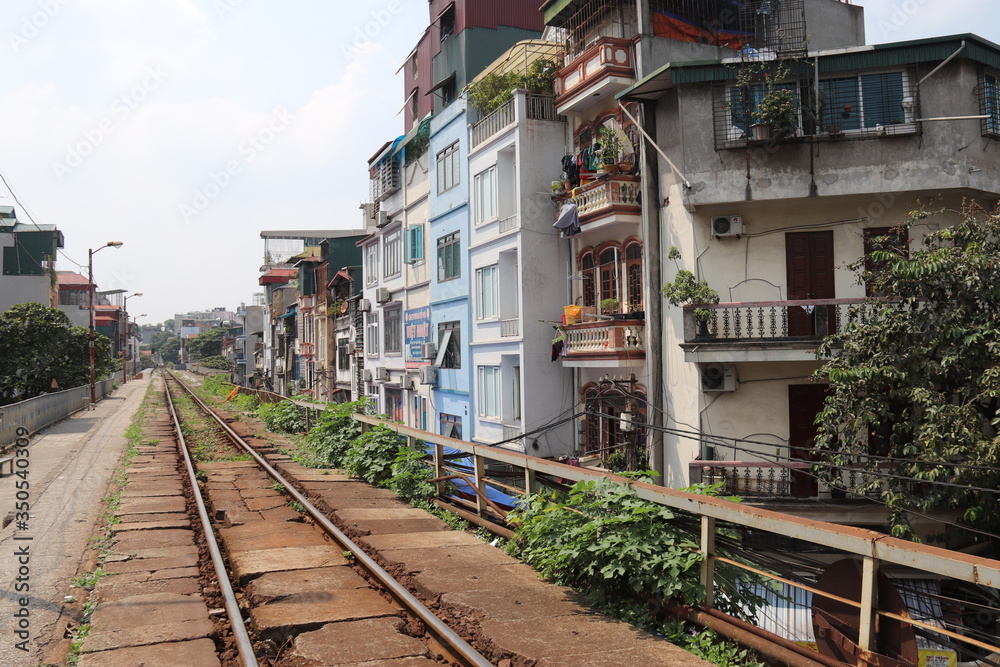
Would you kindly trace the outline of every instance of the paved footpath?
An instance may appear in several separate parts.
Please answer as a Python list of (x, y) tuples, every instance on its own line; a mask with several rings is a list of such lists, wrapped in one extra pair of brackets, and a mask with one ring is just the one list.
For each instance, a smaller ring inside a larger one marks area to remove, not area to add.
[[(72, 593), (84, 597), (84, 590), (70, 590), (70, 580), (82, 571), (92, 569), (93, 555), (87, 544), (103, 511), (102, 499), (127, 443), (125, 432), (146, 391), (149, 380), (139, 380), (121, 386), (92, 410), (80, 412), (31, 438), (28, 474), (31, 507), (28, 530), (19, 530), (15, 521), (0, 531), (0, 667), (32, 666), (47, 663), (50, 652), (64, 653), (67, 646), (60, 647), (67, 625), (79, 622), (80, 604), (68, 604), (64, 598)], [(0, 518), (15, 510), (17, 477), (7, 474), (0, 481)], [(18, 636), (19, 620), (14, 614), (22, 613), (27, 608), (29, 636), (23, 652), (18, 646), (25, 638)], [(24, 582), (17, 552), (29, 550), (28, 581)], [(30, 591), (22, 590), (25, 583), (30, 584)]]

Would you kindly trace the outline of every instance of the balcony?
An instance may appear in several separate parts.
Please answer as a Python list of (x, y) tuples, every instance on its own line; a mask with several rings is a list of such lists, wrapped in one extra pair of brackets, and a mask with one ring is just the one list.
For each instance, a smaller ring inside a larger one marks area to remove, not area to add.
[(504, 319), (500, 321), (501, 327), (501, 337), (516, 337), (520, 336), (520, 318), (514, 318), (512, 319)]
[(606, 179), (597, 180), (576, 189), (572, 201), (577, 204), (581, 226), (598, 223), (619, 221), (634, 223), (641, 223), (641, 185), (640, 178), (635, 176), (613, 176)]
[(839, 471), (839, 482), (834, 490), (820, 482), (810, 470), (811, 464), (806, 462), (724, 461), (695, 460), (688, 463), (691, 483), (722, 484), (719, 493), (723, 495), (734, 495), (750, 500), (756, 499), (785, 500), (828, 498), (849, 498), (853, 500), (863, 499), (870, 496), (850, 490), (869, 486), (874, 482), (885, 477), (890, 467), (878, 466), (886, 470), (870, 472), (861, 466), (844, 468)]
[[(562, 120), (556, 113), (554, 101), (551, 95), (528, 93), (520, 91), (515, 97), (474, 124), (471, 130), (471, 145), (473, 149), (517, 122), (525, 120), (558, 121)], [(522, 94), (525, 102), (522, 112), (518, 113), (518, 103)]]
[(315, 353), (315, 347), (313, 343), (303, 342), (299, 342), (299, 352), (300, 356), (307, 357), (313, 357)]
[(635, 67), (632, 40), (612, 37), (600, 37), (595, 43), (569, 62), (566, 67), (556, 72), (553, 78), (556, 112), (561, 115), (570, 114), (579, 115), (595, 107), (600, 108), (614, 102), (614, 95), (635, 84)]
[[(855, 298), (710, 304), (684, 307), (684, 348), (687, 361), (708, 363), (746, 361), (815, 361), (814, 349), (824, 336), (842, 332), (849, 324), (875, 321), (882, 309), (902, 307), (898, 302)], [(695, 313), (699, 310), (708, 311), (708, 317), (702, 320)]]
[(640, 366), (645, 357), (644, 331), (646, 323), (642, 320), (618, 320), (610, 321), (587, 322), (563, 327), (565, 338), (565, 350), (564, 365), (576, 367), (618, 367), (638, 361)]

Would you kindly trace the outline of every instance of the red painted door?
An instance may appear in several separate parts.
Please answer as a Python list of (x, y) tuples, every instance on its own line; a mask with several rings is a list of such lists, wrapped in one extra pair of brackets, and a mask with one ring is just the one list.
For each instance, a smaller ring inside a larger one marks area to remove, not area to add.
[[(812, 461), (816, 459), (813, 450), (817, 429), (814, 423), (816, 416), (822, 409), (827, 390), (825, 385), (811, 384), (807, 385), (789, 385), (788, 390), (789, 420), (789, 436), (790, 458), (797, 462)], [(818, 490), (816, 478), (811, 472), (795, 470), (791, 475), (791, 492), (794, 497), (816, 497)]]
[[(835, 299), (833, 231), (828, 231), (786, 233), (786, 268), (789, 300)], [(788, 336), (801, 337), (829, 334), (834, 332), (834, 307), (825, 305), (824, 310), (827, 328), (818, 332), (816, 327), (817, 309), (808, 305), (788, 307)]]

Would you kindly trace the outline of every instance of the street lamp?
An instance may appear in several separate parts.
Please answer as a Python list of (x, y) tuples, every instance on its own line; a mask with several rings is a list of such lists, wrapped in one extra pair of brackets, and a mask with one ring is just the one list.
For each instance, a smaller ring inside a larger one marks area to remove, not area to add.
[(95, 364), (95, 328), (94, 305), (93, 301), (95, 288), (93, 276), (93, 255), (106, 247), (120, 248), (123, 244), (121, 241), (111, 241), (95, 250), (88, 248), (89, 312), (89, 337), (88, 341), (89, 353), (90, 389), (90, 396), (91, 404), (96, 403), (96, 390), (95, 385), (96, 381)]
[(123, 297), (122, 312), (124, 319), (124, 324), (121, 337), (122, 345), (121, 347), (122, 351), (123, 384), (128, 381), (128, 336), (128, 326), (127, 299), (131, 297), (140, 297), (144, 294), (140, 292), (137, 292)]

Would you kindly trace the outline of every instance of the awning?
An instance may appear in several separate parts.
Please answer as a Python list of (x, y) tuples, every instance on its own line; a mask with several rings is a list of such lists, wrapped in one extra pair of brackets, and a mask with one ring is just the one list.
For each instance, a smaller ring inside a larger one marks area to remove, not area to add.
[(284, 284), (289, 282), (298, 277), (298, 269), (271, 269), (259, 277), (259, 285), (272, 284)]
[(454, 82), (457, 74), (453, 73), (430, 88), (424, 95), (429, 95), (433, 93), (442, 88), (450, 83)]
[(397, 116), (404, 111), (411, 100), (418, 92), (419, 88), (415, 87), (406, 99), (403, 104), (396, 113)]
[(328, 283), (326, 287), (331, 287), (339, 283), (346, 281), (350, 281), (351, 277), (349, 273), (346, 269), (342, 269), (335, 274)]
[(667, 63), (631, 86), (616, 95), (616, 99), (624, 101), (654, 101), (660, 98), (665, 92), (674, 87), (673, 74), (673, 63)]

